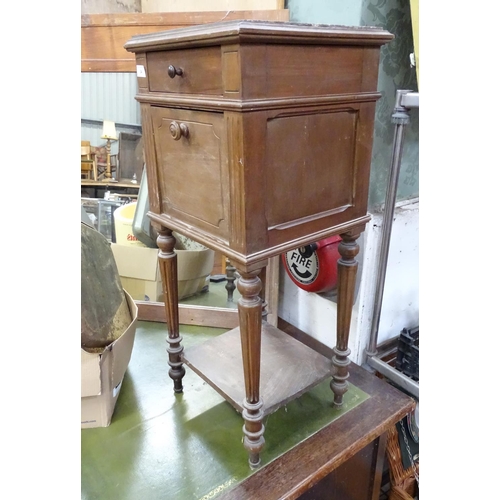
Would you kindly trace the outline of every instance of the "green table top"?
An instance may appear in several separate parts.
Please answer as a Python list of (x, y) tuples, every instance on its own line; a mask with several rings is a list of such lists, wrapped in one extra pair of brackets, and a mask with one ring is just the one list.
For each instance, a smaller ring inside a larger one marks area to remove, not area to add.
[[(166, 327), (163, 323), (139, 322), (131, 360), (124, 379), (111, 424), (107, 428), (81, 429), (81, 480), (82, 500), (139, 500), (156, 500), (213, 499), (240, 483), (254, 472), (248, 466), (248, 455), (242, 444), (243, 418), (219, 394), (187, 367), (184, 379), (184, 393), (175, 395), (168, 373), (166, 346)], [(266, 444), (261, 454), (263, 467), (370, 397), (360, 389), (351, 384), (344, 397), (345, 405), (340, 409), (332, 407), (333, 396), (327, 380), (264, 419)], [(204, 341), (225, 331), (220, 329), (180, 325), (185, 347)]]

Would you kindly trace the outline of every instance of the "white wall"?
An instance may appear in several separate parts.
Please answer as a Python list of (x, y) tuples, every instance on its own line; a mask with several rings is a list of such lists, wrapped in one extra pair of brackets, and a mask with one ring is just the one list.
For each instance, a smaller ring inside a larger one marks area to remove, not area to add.
[[(397, 336), (403, 328), (419, 326), (419, 202), (415, 200), (411, 202), (400, 203), (396, 206), (392, 229), (377, 344)], [(358, 364), (365, 363), (365, 349), (368, 347), (372, 320), (383, 216), (382, 214), (372, 214), (372, 218), (359, 240), (361, 249), (358, 258), (359, 265), (355, 304), (352, 317), (349, 344), (351, 351), (350, 359)], [(278, 314), (285, 320), (330, 347), (335, 346), (336, 330), (336, 304), (334, 294), (318, 294), (306, 292), (294, 284), (282, 267), (280, 274), (280, 292)]]

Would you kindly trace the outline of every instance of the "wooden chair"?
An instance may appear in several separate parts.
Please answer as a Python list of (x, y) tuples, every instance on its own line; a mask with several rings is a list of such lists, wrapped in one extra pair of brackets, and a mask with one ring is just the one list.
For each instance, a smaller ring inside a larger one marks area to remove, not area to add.
[[(391, 486), (388, 496), (389, 500), (413, 500), (418, 491), (415, 475), (412, 467), (404, 469), (401, 455), (397, 427), (393, 426), (388, 431), (388, 438), (386, 450), (386, 456), (389, 468), (389, 473)], [(418, 461), (415, 465), (418, 475), (419, 467)]]
[(81, 140), (81, 179), (88, 179), (97, 180), (97, 164), (95, 156), (92, 152), (90, 141), (85, 141)]

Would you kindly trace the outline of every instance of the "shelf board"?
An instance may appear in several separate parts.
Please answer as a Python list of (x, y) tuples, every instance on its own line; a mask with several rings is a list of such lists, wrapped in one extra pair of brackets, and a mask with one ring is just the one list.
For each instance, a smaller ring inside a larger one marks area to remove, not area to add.
[[(270, 414), (307, 391), (330, 376), (331, 361), (277, 328), (264, 321), (262, 327), (260, 394), (264, 403), (264, 415)], [(239, 413), (243, 411), (242, 405), (245, 395), (245, 388), (240, 336), (240, 328), (238, 327), (198, 345), (187, 348), (183, 353), (183, 361), (229, 402)]]

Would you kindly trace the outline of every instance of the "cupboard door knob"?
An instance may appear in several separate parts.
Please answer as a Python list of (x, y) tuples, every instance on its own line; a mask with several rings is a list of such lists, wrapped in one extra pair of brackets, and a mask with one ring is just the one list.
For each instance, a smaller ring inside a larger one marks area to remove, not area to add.
[(179, 123), (175, 121), (172, 121), (169, 128), (173, 139), (178, 141), (181, 137), (185, 137), (187, 138), (189, 134), (189, 130), (187, 125), (183, 123)]
[(182, 76), (183, 74), (183, 69), (179, 67), (176, 67), (172, 65), (169, 65), (168, 70), (168, 74), (170, 78), (174, 78), (177, 75)]

